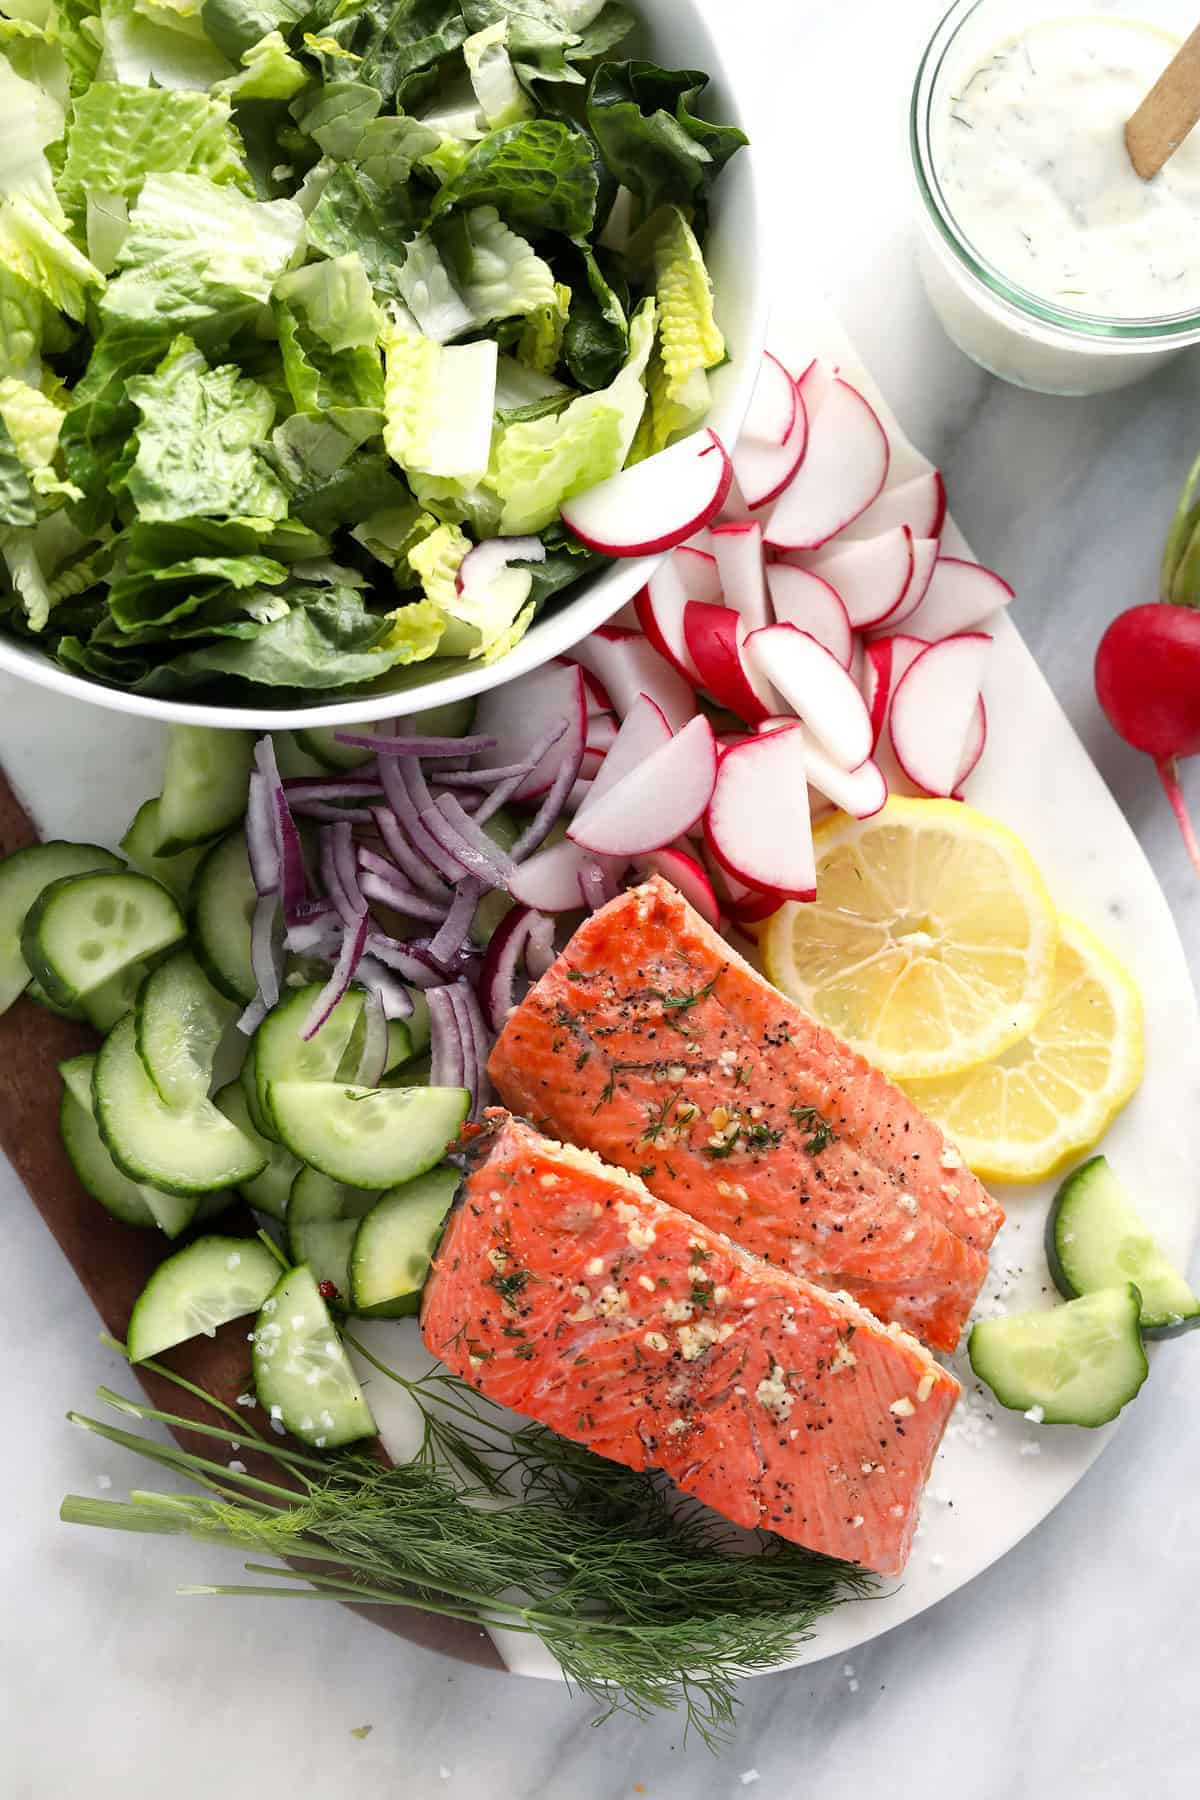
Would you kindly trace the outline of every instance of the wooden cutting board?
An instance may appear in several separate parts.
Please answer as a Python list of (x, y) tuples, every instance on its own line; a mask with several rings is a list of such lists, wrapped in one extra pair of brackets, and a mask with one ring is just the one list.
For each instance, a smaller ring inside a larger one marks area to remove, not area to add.
[[(150, 1273), (174, 1247), (160, 1233), (128, 1226), (105, 1211), (80, 1184), (61, 1141), (58, 1124), (59, 1063), (96, 1048), (99, 1040), (90, 1027), (62, 1018), (22, 997), (0, 1020), (0, 1146), (74, 1271), (108, 1333), (123, 1343), (133, 1304)], [(230, 1407), (252, 1385), (245, 1319), (221, 1328), (212, 1339), (200, 1336), (163, 1355), (162, 1362)], [(480, 1666), (503, 1670), (505, 1665), (487, 1634), (472, 1625), (399, 1608), (353, 1607), (360, 1615), (411, 1641)], [(208, 1424), (224, 1422), (202, 1401), (147, 1369), (133, 1371), (155, 1407)], [(38, 831), (0, 769), (0, 856), (38, 841)], [(257, 1228), (249, 1208), (240, 1200), (220, 1217), (220, 1232), (250, 1236)], [(243, 1443), (238, 1455), (252, 1473), (281, 1481), (278, 1465)], [(185, 1449), (213, 1458), (215, 1441), (180, 1429), (174, 1434)]]

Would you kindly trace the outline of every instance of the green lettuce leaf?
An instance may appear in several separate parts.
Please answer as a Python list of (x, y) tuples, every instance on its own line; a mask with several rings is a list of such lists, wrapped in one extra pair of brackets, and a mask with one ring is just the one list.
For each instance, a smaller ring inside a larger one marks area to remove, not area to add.
[(424, 335), (440, 344), (447, 343), (474, 328), (474, 314), (459, 291), (438, 245), (429, 233), (420, 233), (409, 242), (395, 278), (400, 294)]
[(347, 79), (326, 82), (293, 101), (289, 109), (300, 130), (313, 139), (324, 153), (338, 162), (352, 159), (367, 127), (380, 112), (384, 98), (377, 89), (364, 82)]
[(0, 265), (0, 375), (35, 382), (39, 374), (42, 338), (43, 300), (33, 286)]
[(314, 332), (309, 329), (291, 307), (279, 300), (274, 308), (287, 386), (297, 412), (323, 412), (333, 408), (368, 408), (376, 414), (376, 430), (382, 425), (384, 395), (383, 370), (378, 352), (373, 348), (355, 348), (335, 352)]
[(241, 589), (275, 585), (285, 580), (288, 572), (282, 564), (261, 556), (227, 557), (196, 556), (170, 565), (128, 572), (114, 580), (109, 591), (109, 607), (113, 622), (122, 632), (133, 632), (145, 624), (168, 625), (188, 616), (213, 601), (228, 588)]
[(469, 345), (443, 346), (420, 333), (409, 319), (397, 318), (385, 341), (385, 449), (401, 467), (471, 486), (486, 474), (489, 459), (497, 364), (497, 343), (485, 339)]
[(374, 298), (362, 259), (354, 252), (342, 256), (315, 262), (282, 276), (275, 286), (275, 296), (302, 315), (308, 328), (334, 352), (377, 347), (384, 331), (384, 318)]
[(73, 390), (59, 437), (69, 478), (84, 496), (72, 514), (80, 528), (91, 533), (99, 529), (114, 512), (109, 482), (138, 416), (125, 388), (129, 378), (146, 372), (161, 356), (161, 342), (145, 333), (111, 329), (101, 334), (84, 375)]
[(554, 277), (549, 265), (501, 218), (495, 206), (485, 204), (458, 213), (439, 231), (439, 242), (450, 257), (460, 292), (477, 329), (494, 321), (554, 307), (557, 301)]
[(33, 527), (36, 520), (36, 509), (33, 491), (27, 470), (2, 413), (0, 413), (0, 529), (0, 536), (6, 539), (8, 527)]
[(405, 242), (417, 233), (416, 213), (412, 196), (403, 186), (387, 191), (352, 164), (344, 164), (334, 168), (307, 222), (308, 243), (323, 255), (332, 258), (357, 253), (375, 290), (385, 295), (399, 296), (398, 266)]
[[(566, 284), (555, 283), (553, 302), (528, 313), (523, 331), (514, 349), (517, 362), (535, 373), (550, 376), (557, 367), (562, 355), (565, 332), (569, 320), (572, 291)], [(498, 395), (498, 409), (503, 405)]]
[(214, 85), (212, 95), (240, 106), (249, 101), (289, 101), (303, 90), (310, 81), (309, 71), (290, 53), (286, 40), (278, 30), (273, 30), (242, 52), (240, 59), (242, 67), (236, 75)]
[(329, 532), (340, 526), (353, 525), (379, 511), (406, 504), (411, 497), (405, 484), (386, 456), (370, 451), (363, 451), (354, 456), (319, 485), (292, 500), (292, 514), (317, 532)]
[(88, 191), (118, 196), (129, 206), (135, 201), (147, 174), (181, 172), (203, 175), (217, 184), (230, 183), (250, 192), (250, 183), (238, 141), (230, 125), (229, 104), (196, 92), (95, 83), (75, 101), (66, 143), (66, 157), (57, 185), (61, 202), (78, 227), (83, 218)]
[(313, 11), (309, 0), (203, 0), (201, 16), (205, 31), (221, 52), (233, 63), (239, 63), (248, 51), (273, 32), (280, 32), (286, 37), (293, 26)]
[(534, 107), (518, 80), (508, 48), (509, 28), (508, 19), (498, 19), (492, 24), (468, 37), (462, 48), (469, 76), (485, 122), (491, 130), (534, 116)]
[(203, 91), (237, 73), (234, 68), (203, 31), (198, 17), (189, 17), (155, 5), (148, 0), (100, 0), (101, 52), (96, 74), (103, 83)]
[(492, 132), (470, 151), (462, 170), (439, 190), (432, 205), (435, 216), (457, 206), (494, 205), (514, 227), (539, 235), (551, 230), (585, 239), (593, 227), (599, 185), (587, 135), (564, 120), (541, 118), (510, 125)]
[(407, 561), (411, 549), (437, 528), (437, 520), (420, 508), (414, 500), (401, 505), (380, 509), (355, 525), (350, 535), (375, 558), (389, 568)]
[(602, 0), (557, 0), (463, 0), (463, 13), (474, 34), (502, 24), (507, 31), (507, 48), (519, 77), (528, 85), (541, 81), (582, 84), (584, 78), (576, 65), (606, 54), (627, 35), (636, 21), (632, 12), (617, 0), (604, 5)]
[(625, 464), (646, 404), (644, 377), (655, 338), (655, 306), (650, 299), (636, 313), (630, 327), (630, 356), (609, 388), (580, 397), (555, 416), (509, 426), (500, 434), (490, 479), (505, 503), (500, 527), (505, 536), (540, 531), (556, 519), (563, 501), (617, 473)]
[(275, 405), (268, 393), (231, 364), (211, 369), (190, 339), (180, 337), (152, 375), (136, 376), (127, 383), (127, 394), (142, 416), (135, 433), (136, 454), (124, 485), (142, 520), (155, 521), (212, 516), (283, 518), (288, 511), (288, 496), (263, 459), (262, 451), (274, 421)]
[(397, 106), (408, 110), (431, 91), (439, 69), (460, 49), (468, 33), (458, 0), (369, 0), (359, 11), (350, 47), (362, 55), (361, 78), (379, 87)]
[(22, 194), (14, 193), (0, 200), (0, 267), (39, 291), (55, 307), (78, 321), (85, 317), (88, 290), (104, 287), (104, 277), (61, 230)]
[(560, 259), (572, 276), (571, 307), (564, 334), (563, 353), (568, 370), (576, 382), (586, 390), (597, 391), (613, 381), (628, 353), (629, 327), (623, 298), (611, 284), (589, 244), (572, 245), (570, 255)]
[(608, 166), (617, 180), (639, 197), (647, 214), (664, 204), (702, 208), (712, 184), (722, 167), (747, 139), (734, 127), (715, 125), (699, 117), (694, 109), (709, 80), (704, 73), (692, 70), (667, 70), (649, 62), (603, 63), (594, 71), (587, 94), (587, 119)]
[(0, 417), (15, 448), (37, 491), (42, 494), (55, 493), (59, 486), (50, 466), (54, 463), (65, 410), (39, 388), (10, 377), (0, 378)]

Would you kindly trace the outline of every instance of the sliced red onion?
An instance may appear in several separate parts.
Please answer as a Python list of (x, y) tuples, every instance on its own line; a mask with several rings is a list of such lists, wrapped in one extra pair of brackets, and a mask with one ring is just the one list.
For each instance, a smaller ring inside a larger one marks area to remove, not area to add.
[(262, 774), (257, 769), (250, 774), (245, 823), (245, 831), (249, 864), (256, 891), (260, 896), (277, 893), (280, 880), (280, 857), (275, 814), (266, 782)]
[(442, 787), (475, 787), (489, 790), (500, 782), (508, 780), (514, 776), (521, 780), (529, 771), (532, 765), (527, 761), (492, 769), (482, 770), (466, 768), (454, 769), (441, 765), (433, 772), (436, 783)]
[(261, 995), (257, 995), (246, 1007), (236, 1022), (236, 1029), (245, 1036), (252, 1036), (266, 1017), (269, 1010)]
[(440, 875), (409, 842), (396, 816), (383, 808), (373, 808), (372, 820), (386, 848), (403, 875), (431, 899), (442, 902), (444, 911), (451, 898), (450, 888)]
[(457, 1025), (464, 1044), (464, 1083), (473, 1097), (469, 1117), (478, 1118), (492, 1097), (487, 1072), (487, 1060), (490, 1048), (490, 1038), (474, 993), (466, 983), (457, 983), (451, 990)]
[(366, 913), (367, 903), (359, 888), (354, 844), (350, 825), (344, 821), (322, 829), (320, 848), (320, 868), (323, 885), (344, 925), (350, 926)]
[(429, 946), (429, 953), (434, 960), (445, 967), (451, 965), (466, 943), (482, 891), (482, 884), (473, 878), (466, 878), (459, 884), (449, 911)]
[(280, 959), (275, 940), (275, 926), (278, 910), (278, 904), (276, 895), (260, 895), (256, 902), (251, 927), (251, 964), (260, 996), (268, 1010), (278, 1002), (280, 989)]
[(412, 997), (407, 987), (393, 972), (372, 956), (364, 955), (359, 963), (355, 978), (357, 982), (379, 998), (386, 1020), (405, 1019), (411, 1016), (413, 1009)]
[(583, 903), (591, 913), (599, 910), (613, 895), (609, 890), (609, 885), (604, 871), (597, 862), (583, 865), (578, 875), (578, 883)]
[(515, 905), (490, 937), (480, 974), (479, 990), (488, 1025), (494, 1034), (499, 1034), (517, 1001), (516, 980), (523, 957), (528, 965), (528, 947), (533, 921), (540, 916), (527, 907)]
[(437, 925), (444, 919), (447, 908), (446, 902), (432, 900), (415, 892), (392, 863), (370, 850), (360, 847), (358, 851), (359, 874), (359, 890), (368, 900), (373, 899), (396, 910)]
[[(388, 1043), (387, 1017), (381, 1000), (376, 992), (369, 990), (364, 1004), (363, 1015), (364, 1030), (362, 1050), (355, 1079), (357, 1085), (369, 1088), (375, 1088), (382, 1079), (387, 1061)], [(361, 958), (358, 966), (361, 971)]]
[(432, 806), (432, 798), (418, 763), (404, 761), (383, 764), (384, 788), (389, 804), (410, 844), (438, 874), (453, 886), (467, 871), (430, 832), (419, 815)]
[(290, 777), (281, 784), (290, 801), (301, 800), (348, 801), (364, 800), (382, 793), (382, 782), (376, 774), (367, 778), (352, 776), (343, 778), (319, 777)]
[(371, 932), (366, 943), (368, 954), (399, 974), (411, 985), (426, 990), (445, 983), (447, 972), (436, 965), (423, 946), (418, 949), (409, 944), (402, 944), (380, 932)]
[(371, 820), (370, 809), (335, 805), (316, 800), (296, 799), (291, 803), (294, 814), (324, 823), (368, 824)]
[(520, 765), (510, 765), (504, 770), (485, 772), (500, 774), (503, 778), (492, 790), (475, 815), (478, 823), (482, 824), (513, 796), (531, 772), (535, 769), (554, 746), (569, 730), (569, 719), (563, 718), (545, 730)]
[(301, 1031), (302, 1040), (307, 1041), (314, 1037), (348, 989), (364, 951), (369, 931), (369, 917), (365, 910), (354, 923), (346, 925), (339, 954), (329, 980), (315, 1000)]
[(557, 958), (555, 942), (556, 920), (552, 915), (535, 910), (532, 911), (528, 942), (525, 955), (526, 965), (532, 978), (536, 981), (544, 976)]
[(519, 836), (510, 853), (513, 864), (518, 863), (540, 847), (559, 817), (577, 777), (582, 755), (581, 750), (574, 755), (566, 755), (555, 775), (551, 786), (533, 818)]
[(430, 1085), (441, 1087), (460, 1087), (464, 1085), (465, 1065), (465, 1046), (450, 986), (440, 986), (429, 989), (426, 995), (430, 1013), (431, 1051)]
[(496, 739), (484, 736), (456, 738), (411, 736), (407, 737), (382, 737), (343, 732), (334, 734), (338, 743), (365, 749), (382, 758), (423, 759), (437, 760), (443, 758), (452, 759), (477, 755), (496, 747)]
[(441, 797), (422, 817), (422, 821), (443, 846), (483, 884), (490, 887), (505, 887), (515, 872), (515, 864), (467, 813), (455, 796), (447, 794)]
[(330, 908), (329, 915), (288, 926), (285, 935), (285, 947), (289, 952), (300, 955), (316, 955), (332, 961), (336, 955), (340, 942), (342, 926), (337, 914)]

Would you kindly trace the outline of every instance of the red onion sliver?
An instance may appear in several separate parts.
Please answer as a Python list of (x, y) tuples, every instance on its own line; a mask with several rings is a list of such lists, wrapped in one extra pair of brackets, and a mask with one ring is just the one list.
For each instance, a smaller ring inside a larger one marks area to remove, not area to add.
[(525, 954), (526, 966), (532, 978), (536, 981), (546, 973), (556, 959), (555, 934), (557, 922), (552, 915), (535, 910), (531, 914), (528, 941)]
[(278, 1002), (280, 989), (280, 962), (275, 942), (275, 926), (278, 910), (278, 904), (276, 895), (261, 895), (256, 902), (251, 927), (251, 965), (257, 984), (259, 994), (268, 1010)]
[(335, 958), (340, 942), (342, 926), (338, 916), (331, 910), (327, 917), (304, 921), (288, 926), (285, 935), (285, 947), (291, 953), (301, 955), (315, 955), (331, 961)]
[(446, 908), (413, 893), (403, 884), (372, 872), (366, 872), (360, 877), (359, 890), (364, 898), (430, 924), (440, 925), (445, 918)]
[(482, 884), (471, 877), (460, 882), (449, 911), (429, 946), (429, 953), (436, 962), (445, 965), (451, 964), (466, 943), (481, 894)]
[(405, 1019), (411, 1016), (413, 1009), (412, 997), (404, 983), (389, 969), (371, 955), (363, 955), (356, 972), (356, 982), (378, 997), (387, 1020)]
[(431, 1051), (430, 1086), (463, 1086), (465, 1048), (449, 986), (429, 988), (427, 995), (430, 1017)]
[(582, 758), (581, 749), (578, 754), (566, 756), (557, 771), (551, 786), (534, 817), (519, 836), (510, 853), (513, 862), (518, 863), (540, 847), (560, 815), (577, 777)]
[(424, 949), (414, 950), (410, 945), (400, 943), (379, 932), (373, 932), (368, 936), (367, 953), (402, 976), (411, 985), (425, 990), (445, 983), (447, 973), (437, 967)]
[(455, 796), (448, 794), (442, 796), (427, 813), (422, 815), (422, 821), (439, 840), (473, 875), (487, 886), (504, 888), (515, 872), (515, 865), (510, 858), (467, 813)]
[(477, 755), (496, 747), (497, 739), (484, 736), (456, 738), (436, 737), (380, 737), (339, 731), (334, 736), (339, 743), (365, 749), (383, 758), (455, 759)]
[(322, 801), (297, 799), (291, 803), (294, 814), (324, 823), (335, 823), (370, 824), (371, 816), (369, 809), (334, 805)]
[(472, 1100), (471, 1117), (478, 1118), (493, 1096), (487, 1072), (487, 1063), (491, 1045), (490, 1036), (474, 992), (466, 983), (460, 983), (453, 991), (461, 1026), (469, 1033), (476, 1075), (475, 1082), (471, 1084)]
[(269, 1009), (259, 994), (248, 1004), (236, 1022), (236, 1029), (245, 1036), (252, 1036), (266, 1017)]
[(245, 824), (246, 843), (251, 872), (256, 891), (259, 895), (272, 894), (278, 891), (280, 875), (280, 859), (275, 814), (265, 778), (257, 769), (250, 773)]
[(596, 912), (610, 898), (603, 869), (596, 863), (588, 863), (580, 869), (577, 879), (583, 903), (590, 912)]
[(422, 822), (420, 812), (432, 806), (432, 799), (418, 764), (402, 761), (383, 765), (384, 788), (389, 804), (410, 844), (433, 870), (452, 885), (466, 873), (462, 865), (450, 855)]
[(364, 911), (354, 924), (346, 924), (338, 957), (328, 982), (317, 997), (302, 1028), (301, 1037), (303, 1041), (310, 1041), (326, 1021), (338, 1002), (348, 990), (364, 951), (369, 929), (369, 915)]
[(505, 917), (492, 935), (486, 950), (479, 980), (479, 990), (488, 1023), (493, 1033), (499, 1034), (516, 1002), (516, 975), (523, 953), (528, 964), (528, 944), (532, 921), (539, 916), (518, 903)]
[(531, 749), (522, 766), (509, 774), (493, 789), (476, 813), (477, 822), (482, 824), (506, 803), (530, 773), (569, 729), (569, 720), (564, 718), (544, 732)]
[(358, 892), (358, 869), (355, 846), (350, 825), (341, 823), (333, 826), (329, 834), (333, 858), (338, 880), (356, 914), (366, 912), (366, 903)]
[(369, 990), (363, 1009), (364, 1032), (362, 1052), (355, 1078), (356, 1085), (371, 1088), (376, 1087), (382, 1079), (387, 1061), (388, 1043), (387, 1019), (381, 999), (376, 992)]
[(521, 762), (487, 770), (474, 770), (466, 768), (460, 770), (448, 769), (443, 765), (433, 771), (434, 780), (442, 787), (455, 787), (472, 786), (482, 789), (490, 789), (501, 782), (516, 776), (519, 780), (529, 773), (533, 764), (526, 760)]
[(338, 778), (328, 777), (303, 777), (289, 778), (281, 784), (290, 801), (299, 800), (352, 801), (365, 799), (382, 794), (382, 783), (378, 775), (367, 778), (355, 777)]

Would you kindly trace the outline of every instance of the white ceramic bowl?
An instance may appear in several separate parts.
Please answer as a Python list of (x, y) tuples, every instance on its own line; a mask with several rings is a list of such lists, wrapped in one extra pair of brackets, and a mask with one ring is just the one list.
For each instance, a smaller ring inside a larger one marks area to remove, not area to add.
[[(242, 729), (332, 726), (369, 721), (470, 697), (538, 667), (606, 621), (639, 591), (661, 557), (620, 560), (581, 580), (569, 599), (552, 605), (509, 655), (493, 666), (457, 664), (457, 672), (430, 676), (427, 665), (396, 673), (389, 691), (352, 699), (318, 701), (306, 706), (272, 707), (268, 698), (239, 707), (167, 700), (112, 689), (64, 670), (41, 652), (0, 635), (0, 670), (86, 703), (161, 720)], [(727, 444), (734, 443), (749, 404), (765, 339), (767, 317), (766, 264), (753, 131), (734, 72), (736, 52), (719, 44), (698, 0), (633, 0), (643, 21), (633, 39), (634, 55), (647, 55), (665, 66), (705, 70), (712, 79), (703, 99), (704, 112), (715, 121), (740, 125), (752, 141), (729, 162), (714, 187), (706, 254), (714, 285), (717, 316), (729, 345), (730, 361), (712, 375), (713, 405), (708, 422)]]

